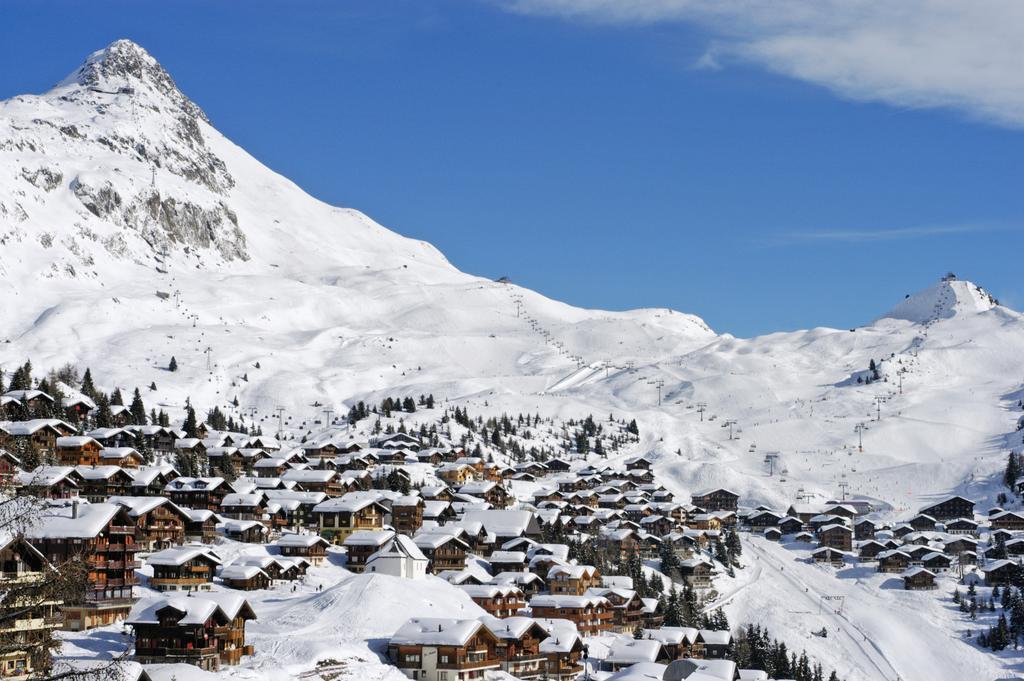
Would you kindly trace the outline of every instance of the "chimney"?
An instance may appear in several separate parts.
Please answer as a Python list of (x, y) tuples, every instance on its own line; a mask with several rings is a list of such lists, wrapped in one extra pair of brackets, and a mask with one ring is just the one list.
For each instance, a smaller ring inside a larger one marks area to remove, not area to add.
[(79, 503), (78, 499), (74, 499), (72, 503), (72, 519), (77, 519), (79, 511)]

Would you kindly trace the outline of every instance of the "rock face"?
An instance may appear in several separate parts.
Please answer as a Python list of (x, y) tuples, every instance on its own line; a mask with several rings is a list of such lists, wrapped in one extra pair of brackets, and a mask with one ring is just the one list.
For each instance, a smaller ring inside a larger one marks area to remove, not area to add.
[(203, 266), (249, 259), (246, 236), (230, 192), (237, 185), (224, 160), (209, 146), (209, 135), (215, 135), (203, 110), (182, 93), (166, 70), (142, 48), (129, 40), (120, 40), (93, 54), (76, 70), (45, 95), (18, 97), (0, 104), (0, 243), (21, 243), (32, 230), (39, 232), (38, 244), (48, 250), (48, 267), (37, 273), (45, 277), (86, 275), (95, 264), (101, 249), (118, 258), (129, 258), (138, 262), (177, 251), (197, 252), (196, 264)]

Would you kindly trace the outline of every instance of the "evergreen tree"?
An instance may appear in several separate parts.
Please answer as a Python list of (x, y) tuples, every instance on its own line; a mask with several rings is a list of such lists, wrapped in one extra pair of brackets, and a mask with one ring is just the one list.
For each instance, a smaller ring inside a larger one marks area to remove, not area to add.
[(175, 372), (178, 368), (178, 364), (175, 357), (172, 356), (168, 365), (168, 371)]
[(146, 411), (139, 389), (135, 387), (132, 400), (129, 410), (133, 424), (138, 425), (146, 425), (147, 422)]
[(1004, 472), (1003, 482), (1011, 491), (1015, 489), (1017, 481), (1020, 476), (1020, 458), (1016, 452), (1011, 451), (1008, 456), (1006, 468)]
[(194, 438), (198, 437), (197, 429), (198, 425), (196, 418), (195, 410), (190, 405), (187, 409), (186, 416), (183, 426), (183, 430), (184, 430), (187, 438)]
[(95, 402), (98, 398), (98, 394), (94, 384), (90, 369), (86, 368), (81, 384), (80, 391)]

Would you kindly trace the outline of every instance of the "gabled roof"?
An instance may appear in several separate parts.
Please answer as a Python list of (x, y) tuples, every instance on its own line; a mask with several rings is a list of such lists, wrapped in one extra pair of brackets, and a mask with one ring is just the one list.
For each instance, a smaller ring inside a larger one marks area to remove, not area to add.
[(483, 627), (483, 623), (478, 620), (463, 620), (442, 618), (426, 617), (424, 618), (412, 618), (399, 628), (390, 640), (390, 644), (409, 645), (454, 646), (463, 647)]

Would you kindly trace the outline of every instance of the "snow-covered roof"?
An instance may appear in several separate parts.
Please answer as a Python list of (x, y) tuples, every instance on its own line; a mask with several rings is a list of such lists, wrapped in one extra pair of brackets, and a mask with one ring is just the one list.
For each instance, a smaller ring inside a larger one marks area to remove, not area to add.
[(635, 664), (645, 662), (654, 662), (663, 653), (663, 644), (660, 640), (648, 639), (618, 638), (611, 643), (605, 658), (606, 663), (623, 664)]
[(39, 522), (33, 525), (25, 534), (30, 538), (95, 538), (124, 507), (116, 504), (106, 503), (98, 503), (94, 504), (75, 502), (68, 504), (51, 504), (40, 514)]
[(179, 566), (191, 560), (198, 558), (205, 558), (216, 564), (220, 564), (221, 560), (210, 548), (203, 546), (191, 546), (187, 545), (164, 549), (150, 555), (145, 561), (150, 565)]
[(430, 617), (418, 617), (409, 620), (397, 630), (390, 640), (390, 644), (409, 645), (450, 646), (464, 646), (478, 631), (484, 624), (478, 620), (464, 620)]

